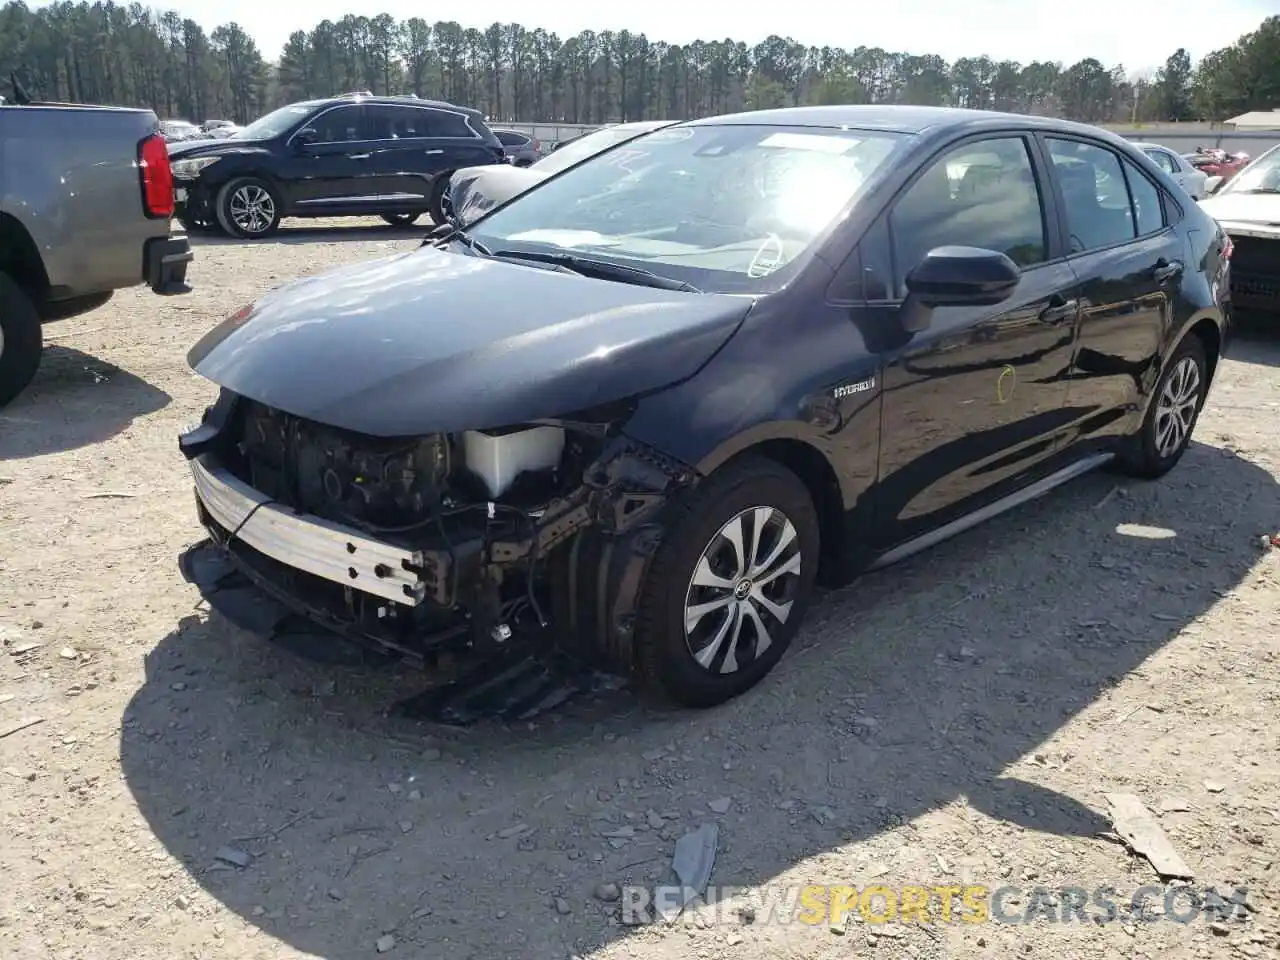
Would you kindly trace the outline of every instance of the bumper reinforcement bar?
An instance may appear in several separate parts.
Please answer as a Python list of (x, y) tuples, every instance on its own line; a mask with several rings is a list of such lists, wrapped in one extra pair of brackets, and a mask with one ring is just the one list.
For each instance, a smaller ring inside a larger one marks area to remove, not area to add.
[(190, 460), (197, 496), (214, 521), (249, 546), (282, 564), (408, 607), (417, 606), (425, 597), (425, 586), (417, 571), (423, 568), (422, 554), (380, 541), (352, 528), (311, 515), (302, 514), (278, 504), (232, 475), (211, 453)]

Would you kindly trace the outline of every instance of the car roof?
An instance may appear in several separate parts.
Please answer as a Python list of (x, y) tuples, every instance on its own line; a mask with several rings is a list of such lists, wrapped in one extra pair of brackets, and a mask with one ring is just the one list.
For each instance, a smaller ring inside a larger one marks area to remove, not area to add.
[(1143, 150), (1150, 149), (1158, 149), (1172, 153), (1177, 152), (1162, 144), (1147, 142), (1140, 142), (1134, 141), (1133, 145), (1138, 148)]
[(1097, 127), (1056, 118), (962, 108), (882, 104), (866, 104), (784, 108), (747, 112), (689, 121), (687, 125), (764, 125), (838, 129), (843, 128), (872, 129), (911, 134), (920, 134), (930, 131), (996, 128), (1010, 124), (1028, 128), (1089, 135), (1114, 142), (1123, 138)]
[(311, 106), (334, 105), (342, 103), (352, 103), (376, 105), (396, 105), (440, 108), (482, 119), (483, 115), (481, 111), (445, 101), (421, 98), (410, 95), (372, 95), (360, 93), (352, 93), (326, 98), (296, 102), (294, 106)]

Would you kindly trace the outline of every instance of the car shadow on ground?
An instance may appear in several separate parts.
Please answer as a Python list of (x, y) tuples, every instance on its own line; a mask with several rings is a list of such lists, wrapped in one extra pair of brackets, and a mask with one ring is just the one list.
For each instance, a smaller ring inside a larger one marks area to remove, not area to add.
[(123, 369), (73, 348), (53, 345), (45, 349), (37, 375), (24, 392), (0, 411), (0, 462), (71, 450), (108, 440), (129, 426), (134, 419), (157, 411), (172, 402), (169, 394)]
[[(126, 709), (119, 744), (124, 777), (155, 836), (208, 893), (263, 931), (304, 953), (333, 960), (367, 954), (384, 934), (415, 956), (565, 957), (629, 935), (617, 919), (618, 906), (592, 897), (601, 881), (651, 883), (664, 877), (675, 838), (707, 819), (720, 821), (720, 847), (713, 884), (758, 885), (816, 856), (860, 842), (859, 855), (894, 863), (895, 876), (936, 877), (933, 857), (910, 823), (922, 815), (959, 802), (960, 834), (980, 833), (996, 845), (1002, 828), (1089, 839), (1106, 828), (1099, 794), (1067, 796), (1008, 771), (1086, 708), (1129, 713), (1132, 703), (1100, 704), (1117, 684), (1239, 583), (1258, 559), (1258, 533), (1276, 526), (1280, 497), (1271, 474), (1225, 450), (1194, 443), (1177, 470), (1150, 485), (1096, 473), (915, 558), (819, 599), (795, 647), (761, 686), (722, 708), (700, 712), (662, 709), (624, 691), (510, 728), (491, 721), (461, 732), (386, 718), (383, 708), (414, 685), (402, 672), (326, 668), (297, 659), (215, 620), (191, 615), (147, 656), (146, 681)], [(215, 859), (224, 845), (249, 854), (244, 867)], [(860, 877), (822, 875), (812, 882), (863, 883)], [(728, 797), (723, 815), (708, 805)]]
[(1234, 320), (1233, 336), (1226, 353), (1228, 359), (1268, 366), (1280, 366), (1280, 313), (1251, 312), (1238, 314)]
[(330, 222), (322, 226), (312, 225), (305, 221), (285, 221), (275, 234), (263, 239), (247, 240), (229, 236), (219, 231), (187, 231), (192, 247), (207, 246), (222, 246), (362, 242), (424, 238), (433, 225), (429, 217), (423, 216), (414, 224), (400, 226), (383, 223), (354, 222), (349, 225), (335, 226)]

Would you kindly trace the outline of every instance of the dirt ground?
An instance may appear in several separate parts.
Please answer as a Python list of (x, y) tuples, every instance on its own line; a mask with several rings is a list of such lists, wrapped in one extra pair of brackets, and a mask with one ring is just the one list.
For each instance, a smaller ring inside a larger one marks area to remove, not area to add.
[[(1192, 448), (1172, 475), (1151, 485), (1092, 475), (924, 555), (821, 599), (797, 645), (765, 684), (732, 704), (706, 713), (662, 712), (624, 692), (573, 705), (534, 724), (450, 730), (386, 718), (385, 706), (415, 683), (401, 672), (327, 668), (300, 660), (209, 616), (175, 566), (178, 551), (198, 539), (189, 476), (174, 439), (215, 393), (185, 365), (185, 350), (215, 322), (280, 282), (346, 262), (413, 248), (420, 233), (356, 221), (286, 228), (273, 243), (199, 242), (187, 297), (125, 291), (97, 312), (47, 328), (51, 344), (34, 388), (0, 414), (0, 950), (4, 958), (355, 958), (374, 955), (470, 958), (749, 958), (1268, 957), (1280, 950), (1280, 743), (1276, 728), (1280, 553), (1259, 542), (1280, 527), (1277, 487), (1280, 331), (1243, 330), (1224, 361)], [(624, 925), (612, 885), (663, 880), (677, 837), (712, 820), (720, 827), (712, 884), (784, 891), (806, 884), (1015, 887), (1000, 912), (1020, 917), (1044, 886), (1052, 914), (1064, 887), (1114, 887), (1122, 910), (1113, 922), (953, 923), (785, 923), (758, 910), (694, 908), (675, 924)], [(1195, 874), (1192, 889), (1247, 887), (1247, 919), (1147, 922), (1124, 911), (1134, 891), (1151, 884), (1157, 908), (1166, 891), (1150, 864), (1111, 839), (1105, 793), (1140, 796)], [(248, 856), (244, 867), (215, 858), (226, 846)]]

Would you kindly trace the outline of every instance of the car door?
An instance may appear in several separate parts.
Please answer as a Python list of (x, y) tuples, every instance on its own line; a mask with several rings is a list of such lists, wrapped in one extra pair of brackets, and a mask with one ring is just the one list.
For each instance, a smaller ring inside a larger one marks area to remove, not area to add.
[[(462, 167), (491, 162), (492, 157), (477, 132), (469, 125), (465, 114), (441, 108), (409, 105), (383, 105), (375, 109), (380, 139), (376, 146), (374, 161), (381, 192), (394, 206), (424, 209), (437, 179), (442, 175)], [(391, 137), (385, 136), (390, 123)]]
[(427, 208), (432, 180), (443, 168), (444, 150), (431, 140), (433, 111), (417, 106), (397, 104), (368, 104), (365, 111), (368, 118), (373, 177), (379, 210), (419, 212)]
[[(290, 137), (286, 144), (286, 155), (281, 165), (282, 178), (291, 205), (310, 213), (320, 209), (358, 206), (372, 191), (371, 149), (368, 143), (364, 107), (358, 104), (343, 104), (320, 112)], [(309, 136), (302, 131), (314, 131)]]
[(1051, 161), (1065, 229), (1068, 260), (1080, 283), (1082, 305), (1068, 392), (1068, 405), (1082, 414), (1075, 433), (1082, 439), (1104, 437), (1127, 431), (1124, 415), (1135, 406), (1156, 377), (1160, 344), (1172, 318), (1172, 295), (1185, 268), (1183, 243), (1172, 225), (1180, 215), (1176, 202), (1135, 164), (1110, 147), (1083, 137), (1044, 137), (1045, 151)]
[[(876, 513), (881, 547), (903, 542), (948, 522), (1025, 483), (1044, 466), (1067, 419), (1065, 375), (1071, 360), (1078, 295), (1075, 274), (1057, 255), (1053, 194), (1042, 188), (1046, 172), (1031, 135), (1012, 133), (967, 140), (936, 157), (893, 204), (887, 219), (892, 259), (891, 305), (887, 312), (868, 307), (862, 323), (889, 326), (906, 295), (905, 276), (932, 249), (949, 245), (982, 247), (1005, 253), (1021, 267), (1021, 280), (1010, 298), (997, 306), (936, 307), (927, 329), (909, 335), (883, 353), (882, 435)], [(864, 269), (870, 255), (864, 247)]]

